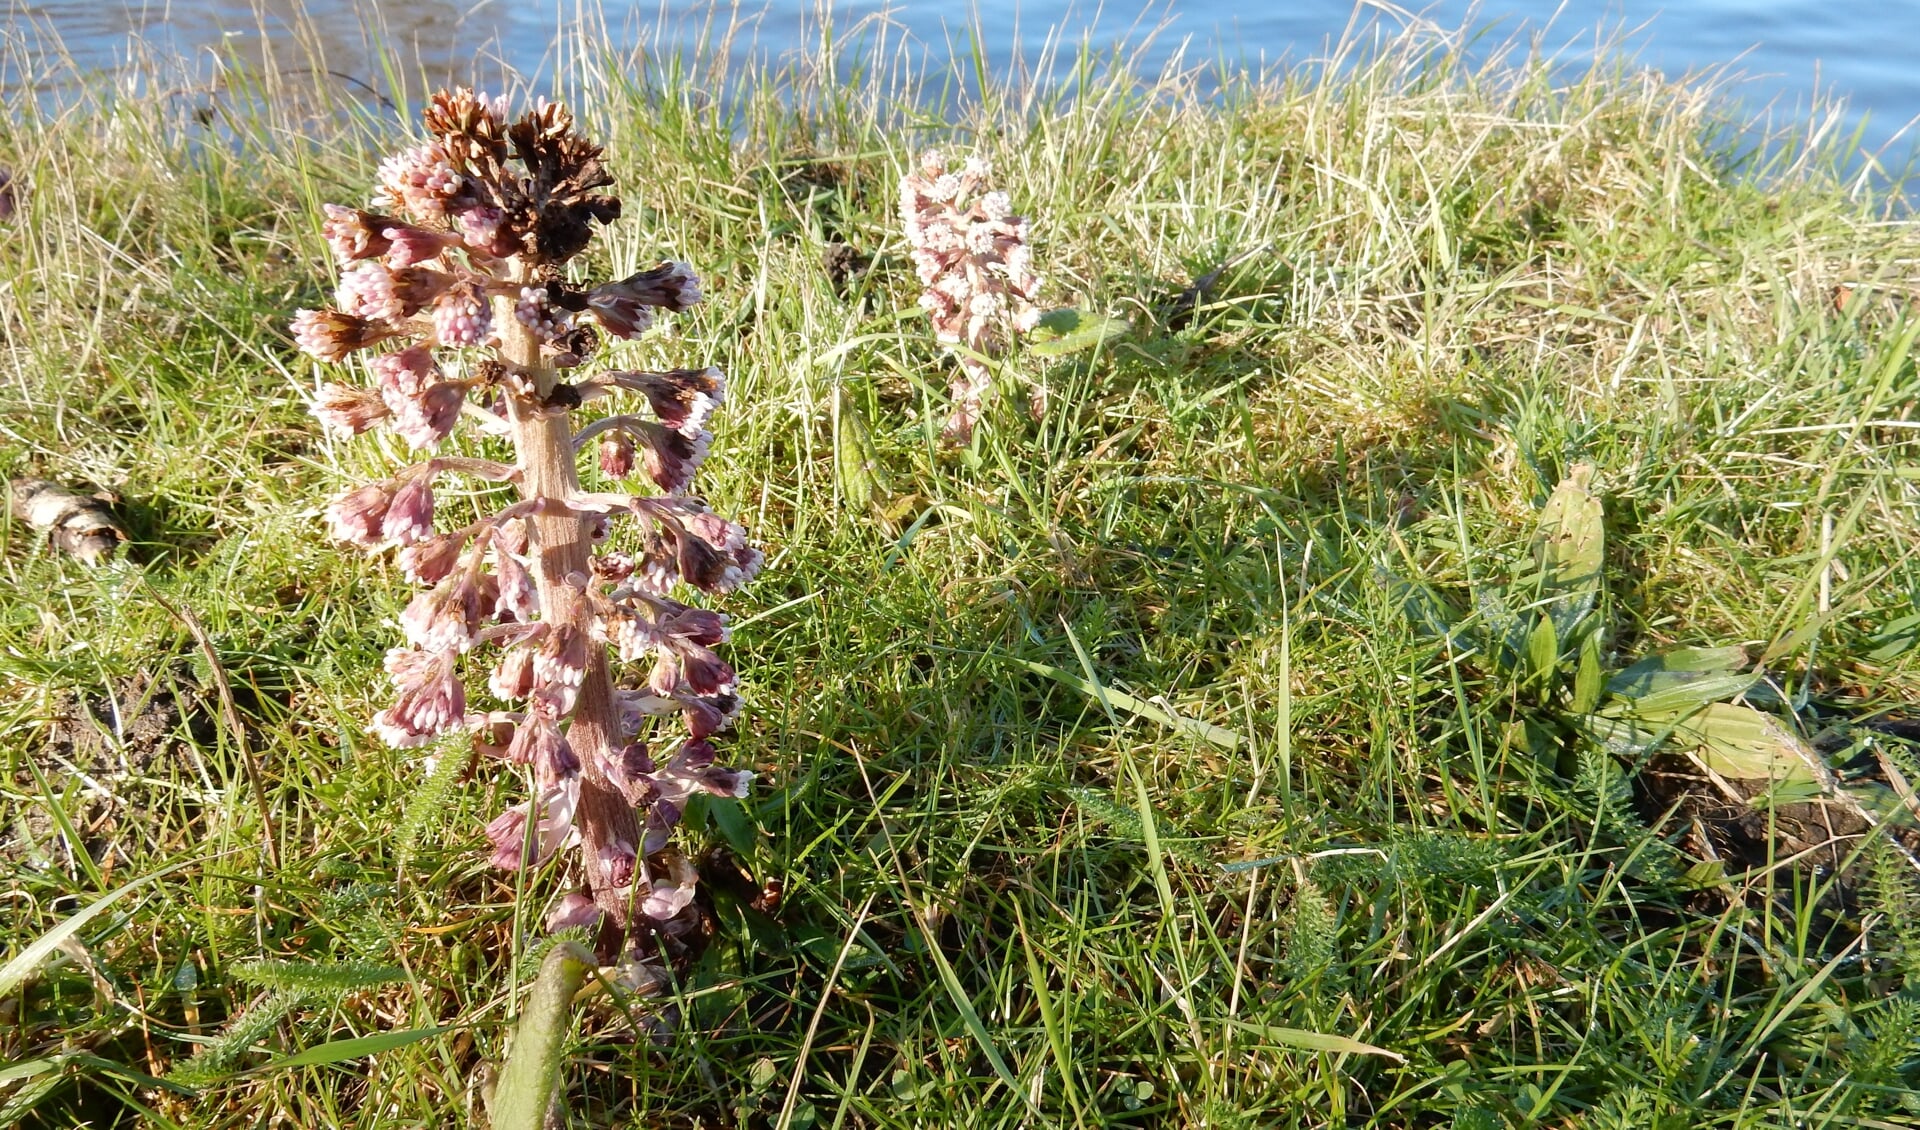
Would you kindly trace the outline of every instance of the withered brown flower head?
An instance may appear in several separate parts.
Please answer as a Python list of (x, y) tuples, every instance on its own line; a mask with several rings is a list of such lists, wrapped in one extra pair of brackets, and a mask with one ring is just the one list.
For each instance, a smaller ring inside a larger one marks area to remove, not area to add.
[(428, 132), (440, 140), (449, 163), (460, 172), (497, 180), (508, 158), (503, 99), (487, 99), (463, 87), (453, 92), (441, 91), (434, 94), (424, 114), (424, 125)]
[(524, 183), (525, 205), (532, 217), (527, 244), (534, 255), (550, 263), (562, 263), (585, 249), (591, 237), (590, 220), (608, 224), (622, 213), (619, 198), (593, 191), (614, 183), (603, 164), (603, 149), (575, 132), (573, 116), (557, 103), (543, 103), (516, 122), (509, 131), (514, 151), (528, 172)]

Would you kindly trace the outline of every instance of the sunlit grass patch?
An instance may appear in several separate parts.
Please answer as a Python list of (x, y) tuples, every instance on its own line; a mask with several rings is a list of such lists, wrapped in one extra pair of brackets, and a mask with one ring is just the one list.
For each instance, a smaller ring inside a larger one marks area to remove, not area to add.
[[(1912, 233), (1898, 211), (1803, 161), (1740, 149), (1712, 93), (1605, 66), (1577, 75), (1417, 37), (1333, 70), (1227, 81), (1063, 58), (1057, 82), (910, 103), (901, 62), (719, 76), (700, 60), (576, 58), (561, 75), (633, 202), (600, 265), (622, 275), (672, 253), (712, 266), (706, 301), (663, 339), (619, 346), (631, 367), (710, 363), (729, 370), (732, 409), (706, 470), (712, 503), (765, 538), (768, 568), (731, 606), (749, 710), (732, 750), (765, 781), (745, 803), (691, 814), (711, 898), (708, 948), (642, 1009), (586, 1009), (566, 1094), (581, 1125), (1898, 1126), (1914, 1118), (1912, 809), (1897, 783), (1920, 781), (1902, 711), (1917, 693)], [(372, 456), (325, 440), (303, 409), (316, 377), (279, 328), (325, 293), (310, 216), (322, 200), (355, 200), (401, 116), (338, 82), (233, 72), (215, 94), (109, 94), (56, 115), (16, 98), (0, 133), (23, 207), (0, 231), (0, 467), (111, 492), (134, 537), (118, 565), (90, 572), (7, 526), (0, 622), (0, 835), (8, 960), (113, 891), (127, 892), (0, 998), (0, 1110), (43, 1124), (395, 1125), (469, 1118), (544, 944), (538, 922), (561, 877), (489, 872), (478, 831), (508, 791), (434, 774), (366, 734), (404, 581), (323, 542), (319, 500), (373, 469)], [(945, 142), (983, 153), (1035, 228), (1046, 302), (1126, 319), (1127, 332), (1067, 358), (1012, 351), (1004, 391), (1044, 381), (1052, 408), (1039, 422), (1004, 404), (964, 448), (940, 443), (951, 364), (919, 316), (892, 188), (919, 148)], [(1715, 647), (1748, 706), (1823, 760), (1875, 821), (1797, 860), (1780, 830), (1817, 798), (1786, 779), (1731, 799), (1677, 740), (1600, 745), (1582, 686), (1583, 643), (1608, 681), (1647, 657)], [(1548, 499), (1580, 473), (1601, 517), (1600, 589), (1577, 628), (1543, 637), (1537, 535)], [(269, 962), (403, 972), (326, 992), (258, 977)], [(416, 1034), (373, 1056), (258, 1070), (301, 1051), (372, 1033)]]

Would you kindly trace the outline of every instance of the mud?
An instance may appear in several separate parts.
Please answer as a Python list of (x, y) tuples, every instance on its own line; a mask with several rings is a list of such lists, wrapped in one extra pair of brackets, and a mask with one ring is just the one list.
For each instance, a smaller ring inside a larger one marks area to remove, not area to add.
[(1830, 795), (1780, 794), (1772, 781), (1735, 779), (1707, 773), (1684, 757), (1658, 757), (1636, 780), (1641, 815), (1654, 822), (1670, 812), (1665, 826), (1680, 831), (1674, 842), (1686, 855), (1718, 869), (1717, 877), (1707, 870), (1706, 891), (1753, 905), (1769, 898), (1780, 915), (1814, 914), (1826, 928), (1848, 932), (1866, 910), (1864, 886), (1876, 860), (1889, 850), (1905, 860), (1901, 869), (1920, 884), (1920, 801), (1908, 801), (1913, 789), (1898, 763), (1907, 743), (1895, 738), (1896, 756), (1854, 743), (1865, 732), (1884, 739), (1888, 732), (1878, 725), (1846, 725), (1814, 741), (1835, 764), (1839, 789)]
[[(52, 694), (44, 728), (17, 749), (7, 768), (16, 800), (0, 823), (0, 859), (45, 863), (63, 860), (77, 847), (101, 863), (129, 836), (150, 840), (170, 824), (175, 835), (194, 824), (199, 806), (193, 801), (204, 770), (197, 751), (212, 747), (216, 735), (212, 705), (200, 691), (187, 664), (179, 663), (156, 672), (140, 672), (88, 691), (62, 690)], [(81, 843), (69, 845), (47, 799), (48, 792), (59, 802)], [(35, 777), (36, 767), (46, 788)]]

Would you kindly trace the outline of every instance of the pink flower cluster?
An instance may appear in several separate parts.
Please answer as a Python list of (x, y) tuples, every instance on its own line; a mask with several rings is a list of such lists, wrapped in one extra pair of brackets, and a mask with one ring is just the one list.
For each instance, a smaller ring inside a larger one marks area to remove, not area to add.
[[(337, 497), (325, 511), (334, 538), (372, 551), (394, 546), (402, 573), (424, 587), (399, 616), (404, 642), (385, 657), (394, 700), (372, 718), (372, 731), (394, 748), (421, 748), (453, 734), (471, 734), (476, 751), (525, 774), (529, 796), (486, 825), (493, 863), (508, 870), (545, 862), (577, 843), (587, 891), (564, 902), (570, 924), (591, 910), (618, 935), (670, 935), (686, 927), (694, 872), (667, 842), (691, 795), (743, 797), (754, 774), (717, 765), (713, 740), (739, 712), (736, 674), (715, 650), (729, 638), (725, 616), (681, 601), (684, 590), (726, 594), (754, 577), (763, 560), (742, 529), (687, 494), (711, 441), (707, 421), (725, 399), (725, 377), (715, 368), (605, 372), (568, 384), (559, 379), (591, 358), (600, 334), (626, 339), (647, 331), (659, 311), (685, 310), (702, 300), (698, 279), (685, 263), (670, 263), (588, 289), (568, 282), (560, 266), (584, 248), (592, 227), (619, 216), (597, 148), (577, 134), (565, 109), (544, 102), (510, 126), (501, 103), (463, 90), (436, 94), (425, 115), (432, 141), (383, 162), (370, 211), (328, 204), (322, 232), (344, 269), (333, 309), (297, 311), (291, 329), (300, 348), (325, 363), (382, 346), (364, 365), (371, 385), (323, 384), (312, 410), (331, 429), (350, 436), (384, 425), (415, 449), (435, 449), (466, 415), (516, 443), (513, 464), (442, 455)], [(448, 473), (519, 485), (520, 500), (458, 529), (438, 529), (433, 481)], [(660, 494), (581, 488), (576, 458), (597, 437), (599, 471), (617, 483), (643, 472)], [(594, 400), (636, 393), (647, 413), (621, 413), (573, 430), (568, 413)], [(462, 672), (468, 657), (485, 661), (485, 690), (470, 693)]]
[(915, 271), (924, 288), (919, 303), (931, 316), (938, 339), (954, 347), (963, 373), (953, 383), (954, 403), (946, 430), (951, 437), (962, 440), (972, 432), (992, 383), (986, 360), (1004, 349), (1010, 333), (1031, 331), (1040, 316), (1035, 304), (1041, 281), (1031, 268), (1028, 220), (1014, 214), (1008, 194), (986, 188), (990, 170), (983, 160), (969, 156), (957, 171), (950, 171), (941, 153), (929, 150), (901, 182), (901, 213)]

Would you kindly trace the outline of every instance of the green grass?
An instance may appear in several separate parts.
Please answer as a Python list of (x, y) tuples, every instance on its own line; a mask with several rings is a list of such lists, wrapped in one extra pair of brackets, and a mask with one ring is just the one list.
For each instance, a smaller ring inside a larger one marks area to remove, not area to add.
[[(669, 255), (694, 261), (710, 297), (665, 339), (627, 347), (633, 365), (717, 363), (733, 380), (704, 488), (768, 547), (763, 577), (726, 604), (750, 706), (728, 751), (765, 775), (749, 801), (688, 820), (689, 847), (726, 844), (752, 878), (786, 882), (776, 915), (753, 911), (709, 867), (713, 944), (656, 999), (587, 1011), (566, 1081), (576, 1126), (1894, 1127), (1920, 1118), (1920, 884), (1883, 832), (1854, 841), (1848, 881), (1777, 858), (1704, 879), (1691, 814), (1633, 800), (1637, 772), (1580, 740), (1560, 700), (1408, 614), (1410, 586), (1481, 632), (1523, 582), (1540, 506), (1575, 464), (1591, 464), (1608, 534), (1597, 643), (1609, 667), (1676, 646), (1747, 645), (1777, 689), (1764, 704), (1802, 734), (1917, 695), (1918, 468), (1908, 275), (1920, 244), (1901, 207), (1841, 180), (1836, 148), (1744, 150), (1716, 95), (1607, 64), (1578, 75), (1428, 37), (1338, 71), (1208, 83), (1089, 54), (1057, 59), (1053, 82), (917, 103), (896, 59), (724, 76), (714, 63), (569, 58), (564, 83), (618, 171), (629, 211), (596, 252), (617, 270)], [(118, 566), (91, 572), (8, 528), (0, 584), (0, 947), (10, 959), (95, 900), (175, 866), (98, 914), (0, 1002), (1, 1119), (55, 1127), (464, 1124), (540, 954), (539, 915), (565, 876), (490, 873), (478, 829), (516, 790), (494, 772), (460, 783), (366, 733), (404, 580), (326, 542), (317, 515), (331, 493), (399, 456), (376, 441), (328, 442), (302, 410), (314, 374), (282, 326), (329, 287), (317, 204), (362, 198), (376, 158), (408, 125), (308, 75), (228, 72), (215, 94), (133, 97), (99, 83), (58, 113), (11, 93), (0, 158), (26, 184), (21, 217), (0, 228), (0, 464), (114, 491), (137, 540)], [(1006, 362), (1053, 393), (1042, 422), (1005, 407), (964, 451), (938, 443), (949, 365), (918, 315), (891, 194), (910, 153), (932, 142), (982, 152), (1029, 215), (1052, 300), (1127, 318), (1133, 329), (1091, 355)], [(305, 1048), (383, 1032), (420, 1034), (368, 1058), (276, 1066)], [(1252, 248), (1180, 329), (1156, 313), (1193, 278)], [(838, 289), (821, 264), (828, 241), (875, 256), (872, 272)], [(965, 57), (922, 89), (968, 90)], [(225, 724), (216, 664), (244, 733)]]

